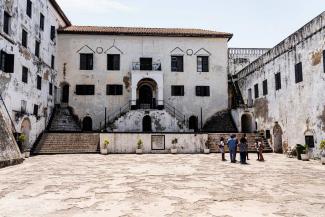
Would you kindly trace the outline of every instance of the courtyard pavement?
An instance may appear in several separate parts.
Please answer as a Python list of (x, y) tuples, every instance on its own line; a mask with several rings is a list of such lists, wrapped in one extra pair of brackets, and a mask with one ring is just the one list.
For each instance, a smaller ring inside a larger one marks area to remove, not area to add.
[(287, 217), (300, 216), (325, 217), (325, 166), (320, 165), (319, 161), (302, 162), (295, 159), (289, 159), (282, 155), (270, 154), (265, 154), (266, 162), (257, 162), (255, 154), (251, 154), (250, 165), (232, 164), (228, 162), (220, 162), (220, 155), (212, 154), (210, 155), (120, 155), (66, 155), (38, 156), (27, 159), (22, 165), (0, 169), (0, 217), (7, 217), (80, 217), (94, 217), (98, 216), (113, 217), (117, 216), (126, 217), (132, 216), (149, 217), (163, 216), (167, 217), (216, 216), (252, 217), (257, 216), (283, 216)]

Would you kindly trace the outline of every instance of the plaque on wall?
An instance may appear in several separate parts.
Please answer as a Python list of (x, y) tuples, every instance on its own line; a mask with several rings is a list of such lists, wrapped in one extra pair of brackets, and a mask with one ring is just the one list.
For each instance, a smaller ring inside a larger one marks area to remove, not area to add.
[(152, 135), (151, 138), (151, 149), (154, 150), (165, 150), (165, 135)]

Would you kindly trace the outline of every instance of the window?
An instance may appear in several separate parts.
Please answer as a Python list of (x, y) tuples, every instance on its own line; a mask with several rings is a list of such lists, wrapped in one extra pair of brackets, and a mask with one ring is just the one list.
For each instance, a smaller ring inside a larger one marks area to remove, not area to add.
[(276, 90), (280, 90), (281, 88), (281, 73), (280, 72), (276, 74), (275, 75), (275, 88)]
[(184, 86), (180, 85), (176, 85), (178, 86), (171, 86), (171, 95), (174, 96), (184, 96)]
[(55, 67), (55, 56), (52, 55), (51, 60), (51, 68), (54, 69)]
[(120, 70), (120, 55), (118, 54), (108, 54), (107, 57), (107, 70), (117, 71)]
[(196, 86), (196, 96), (207, 97), (205, 96), (210, 96), (210, 87), (208, 86)]
[(184, 69), (183, 64), (183, 56), (171, 56), (171, 71), (174, 72), (182, 72), (184, 71), (183, 67)]
[(312, 136), (305, 136), (305, 144), (310, 148), (315, 148), (315, 144), (314, 137)]
[(123, 95), (123, 85), (107, 85), (107, 95)]
[(152, 58), (140, 58), (140, 70), (145, 70), (152, 71)]
[(325, 50), (323, 50), (323, 70), (325, 74)]
[(41, 90), (42, 86), (42, 80), (41, 76), (37, 75), (37, 89), (40, 90)]
[(80, 70), (93, 70), (93, 54), (80, 54)]
[(27, 0), (27, 4), (26, 13), (30, 18), (32, 15), (32, 4), (31, 0)]
[(21, 113), (26, 113), (27, 101), (23, 100), (21, 100)]
[(13, 73), (14, 71), (14, 55), (12, 54), (7, 54), (6, 52), (2, 51), (0, 53), (0, 69), (4, 72), (9, 73)]
[(33, 114), (34, 116), (38, 116), (39, 105), (38, 107), (38, 105), (34, 105)]
[(255, 84), (254, 87), (255, 99), (259, 98), (259, 89), (258, 84)]
[(49, 86), (49, 95), (51, 95), (52, 97), (53, 93), (53, 85), (50, 81)]
[(26, 32), (23, 28), (22, 33), (22, 47), (23, 45), (26, 49), (27, 47), (28, 35), (27, 30)]
[(95, 93), (95, 86), (93, 85), (76, 85), (76, 95), (94, 95)]
[(36, 39), (35, 46), (35, 56), (39, 58), (40, 56), (40, 42), (37, 40)]
[(43, 14), (41, 12), (40, 14), (40, 29), (43, 30), (44, 30), (44, 22), (45, 18)]
[(209, 72), (209, 57), (207, 56), (198, 56), (197, 59), (197, 71), (200, 72)]
[(4, 12), (4, 19), (3, 32), (9, 35), (10, 23), (10, 15), (6, 12)]
[(55, 26), (51, 26), (51, 29), (50, 38), (53, 42), (56, 36), (56, 31)]
[(295, 65), (295, 79), (296, 83), (299, 83), (303, 81), (303, 75), (302, 68), (302, 64), (301, 62)]
[(263, 83), (263, 96), (266, 96), (268, 93), (268, 85), (267, 80), (264, 80)]
[(24, 66), (22, 68), (22, 82), (27, 83), (28, 83), (28, 68)]

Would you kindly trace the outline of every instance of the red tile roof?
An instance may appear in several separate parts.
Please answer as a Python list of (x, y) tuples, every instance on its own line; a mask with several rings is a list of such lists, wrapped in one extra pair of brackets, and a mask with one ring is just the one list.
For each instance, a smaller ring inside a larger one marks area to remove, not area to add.
[(70, 26), (65, 28), (58, 31), (61, 34), (87, 34), (92, 35), (90, 34), (101, 35), (116, 35), (139, 36), (153, 36), (176, 37), (198, 37), (219, 38), (227, 38), (230, 40), (234, 34), (224, 32), (210, 31), (212, 30), (194, 29), (172, 28), (149, 28), (127, 27), (112, 27), (90, 26)]

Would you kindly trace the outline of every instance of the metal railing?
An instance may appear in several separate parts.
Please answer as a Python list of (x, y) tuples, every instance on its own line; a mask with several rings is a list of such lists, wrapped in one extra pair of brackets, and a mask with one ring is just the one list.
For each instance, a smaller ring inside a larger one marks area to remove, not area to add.
[(186, 116), (180, 111), (176, 109), (176, 107), (172, 105), (165, 101), (163, 101), (164, 106), (165, 110), (178, 120), (184, 124), (182, 125), (186, 125)]

